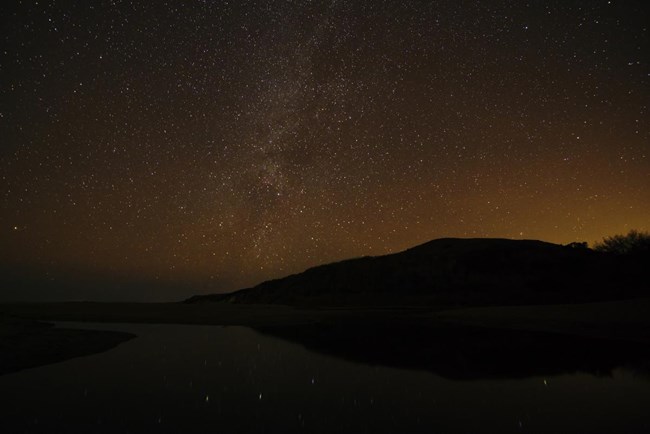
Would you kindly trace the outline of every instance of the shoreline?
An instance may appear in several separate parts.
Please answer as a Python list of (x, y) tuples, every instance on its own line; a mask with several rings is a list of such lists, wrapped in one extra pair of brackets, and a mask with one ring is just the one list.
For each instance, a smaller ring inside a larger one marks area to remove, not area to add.
[[(450, 340), (445, 331), (470, 327), (486, 331), (523, 332), (579, 338), (627, 342), (643, 345), (650, 344), (650, 298), (630, 300), (567, 305), (511, 306), (482, 307), (438, 310), (420, 307), (344, 308), (305, 309), (274, 305), (237, 305), (222, 303), (207, 303), (196, 305), (177, 303), (110, 303), (88, 302), (53, 303), (0, 303), (0, 375), (106, 351), (136, 337), (132, 334), (107, 330), (85, 330), (82, 323), (123, 324), (164, 324), (220, 326), (242, 326), (300, 337), (306, 346), (316, 344), (321, 333), (300, 335), (310, 330), (333, 330), (345, 340), (350, 335), (369, 333), (376, 338), (384, 335), (398, 342), (419, 334), (433, 342)], [(43, 321), (60, 322), (74, 322), (74, 324), (57, 326)]]
[(575, 304), (477, 307), (439, 309), (413, 306), (345, 308), (303, 308), (278, 305), (257, 305), (218, 303), (186, 304), (180, 303), (113, 303), (91, 302), (37, 303), (0, 303), (0, 314), (28, 320), (112, 323), (156, 323), (161, 324), (236, 325), (255, 327), (280, 326), (297, 326), (315, 324), (331, 324), (351, 326), (358, 324), (393, 324), (428, 327), (441, 323), (516, 330), (536, 331), (645, 342), (650, 342), (650, 297), (629, 300)]
[(104, 352), (136, 337), (134, 334), (116, 331), (92, 330), (87, 330), (79, 328), (56, 327), (51, 323), (2, 316), (0, 318), (0, 375), (8, 374), (76, 358)]

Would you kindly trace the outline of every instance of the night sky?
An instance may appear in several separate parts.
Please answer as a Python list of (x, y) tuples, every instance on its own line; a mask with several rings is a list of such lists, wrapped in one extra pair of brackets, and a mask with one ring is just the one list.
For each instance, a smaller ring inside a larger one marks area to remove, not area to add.
[[(592, 241), (631, 229), (650, 230), (650, 79), (649, 8), (646, 1), (213, 1), (8, 1), (0, 7), (0, 260), (5, 274), (17, 270), (52, 281), (73, 278), (146, 283), (150, 299), (234, 289), (342, 258), (390, 253), (439, 237), (497, 237), (539, 239), (553, 242)], [(73, 297), (98, 298), (93, 284)]]

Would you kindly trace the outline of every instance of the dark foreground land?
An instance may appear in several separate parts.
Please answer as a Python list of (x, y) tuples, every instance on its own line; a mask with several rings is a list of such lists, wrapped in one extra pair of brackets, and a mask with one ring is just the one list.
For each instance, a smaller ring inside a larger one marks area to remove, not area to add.
[[(0, 304), (0, 374), (104, 351), (134, 337), (130, 334), (55, 328), (41, 321), (234, 325), (248, 326), (265, 333), (300, 343), (306, 347), (360, 361), (370, 358), (378, 363), (406, 367), (412, 351), (435, 354), (436, 343), (449, 347), (460, 332), (463, 337), (461, 345), (469, 347), (468, 335), (477, 337), (473, 351), (480, 347), (482, 334), (498, 329), (513, 335), (501, 343), (509, 347), (524, 332), (560, 336), (548, 350), (552, 352), (560, 348), (562, 353), (577, 346), (571, 343), (575, 337), (642, 344), (645, 348), (650, 342), (650, 298), (620, 301), (559, 305), (488, 307), (438, 310), (429, 307), (334, 308), (310, 309), (273, 305), (243, 305), (223, 303), (22, 303)], [(404, 360), (382, 359), (386, 345), (403, 349), (395, 353)], [(356, 352), (360, 342), (367, 346), (360, 352)], [(539, 348), (537, 337), (531, 348)]]
[(13, 318), (0, 315), (0, 375), (29, 368), (105, 351), (135, 337), (135, 335), (127, 333), (107, 331), (81, 330), (62, 328), (54, 328), (52, 324), (24, 319)]
[(650, 297), (617, 301), (554, 305), (478, 307), (461, 309), (406, 306), (363, 307), (347, 308), (304, 308), (276, 305), (261, 305), (216, 303), (187, 304), (183, 303), (106, 303), (84, 302), (54, 303), (0, 303), (0, 313), (9, 316), (32, 320), (90, 322), (192, 324), (215, 325), (235, 325), (255, 327), (284, 326), (297, 326), (315, 324), (355, 325), (368, 324), (406, 324), (414, 326), (428, 326), (443, 323), (484, 327), (551, 332), (617, 339), (650, 341)]

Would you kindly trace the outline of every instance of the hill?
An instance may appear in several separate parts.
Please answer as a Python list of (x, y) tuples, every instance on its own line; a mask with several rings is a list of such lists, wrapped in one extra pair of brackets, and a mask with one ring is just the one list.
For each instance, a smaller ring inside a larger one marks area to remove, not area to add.
[(533, 240), (487, 239), (464, 239), (447, 238), (434, 240), (398, 253), (374, 257), (364, 257), (318, 266), (299, 273), (227, 294), (200, 295), (187, 299), (186, 303), (216, 302), (328, 306), (388, 305), (427, 305), (448, 306), (565, 303), (627, 298), (644, 293), (642, 263), (648, 258), (617, 256), (593, 251), (583, 246), (572, 244), (566, 246)]

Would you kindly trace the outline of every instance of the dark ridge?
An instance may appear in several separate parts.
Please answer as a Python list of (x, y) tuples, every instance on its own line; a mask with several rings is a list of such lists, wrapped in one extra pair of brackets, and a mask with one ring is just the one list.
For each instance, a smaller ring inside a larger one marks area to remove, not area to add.
[(270, 281), (231, 293), (195, 296), (184, 302), (188, 303), (215, 302), (276, 304), (311, 306), (420, 305), (452, 306), (556, 303), (561, 302), (581, 302), (628, 298), (642, 294), (645, 288), (642, 274), (643, 264), (649, 258), (617, 256), (594, 251), (577, 242), (566, 246), (533, 240), (485, 239), (466, 239), (447, 238), (434, 240), (398, 253), (374, 257), (364, 257), (313, 267), (301, 273)]

